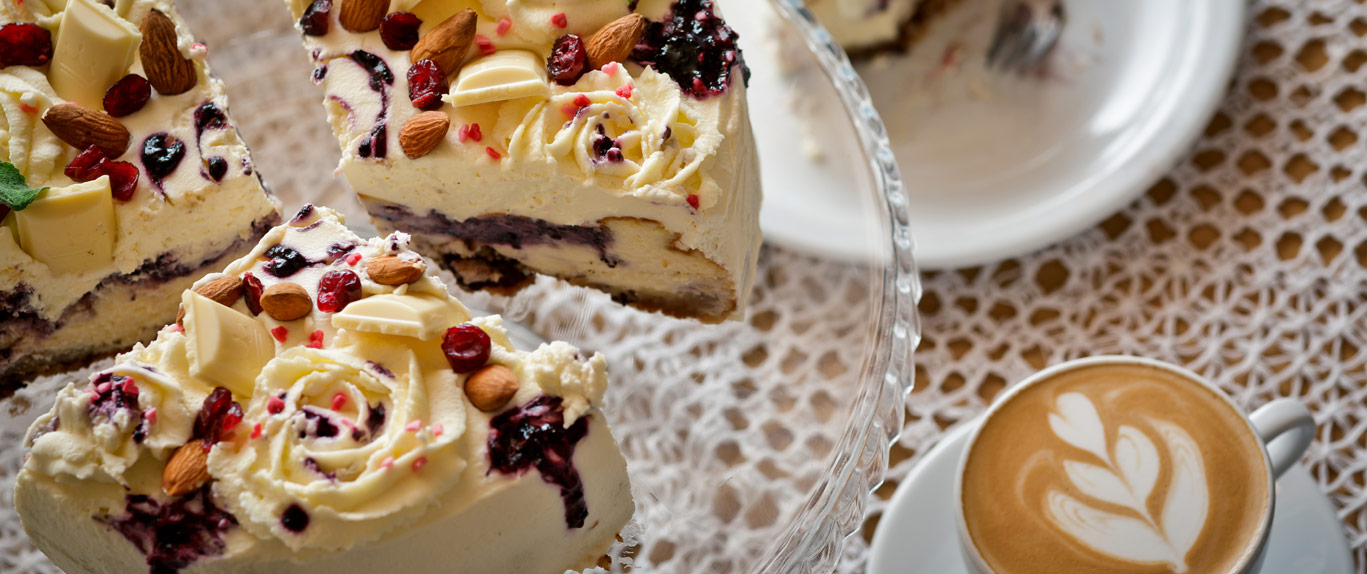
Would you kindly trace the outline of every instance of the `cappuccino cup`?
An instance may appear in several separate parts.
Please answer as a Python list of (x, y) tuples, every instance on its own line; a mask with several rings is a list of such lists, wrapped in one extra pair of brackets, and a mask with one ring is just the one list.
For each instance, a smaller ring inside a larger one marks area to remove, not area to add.
[(1273, 401), (1247, 416), (1213, 383), (1188, 370), (1144, 358), (1112, 356), (1074, 360), (1041, 371), (1005, 392), (991, 407), (971, 435), (958, 468), (954, 490), (958, 537), (968, 571), (974, 574), (1069, 574), (1073, 573), (1194, 574), (1257, 574), (1260, 570), (1275, 509), (1275, 479), (1294, 465), (1314, 438), (1315, 422), (1303, 404), (1290, 398)]

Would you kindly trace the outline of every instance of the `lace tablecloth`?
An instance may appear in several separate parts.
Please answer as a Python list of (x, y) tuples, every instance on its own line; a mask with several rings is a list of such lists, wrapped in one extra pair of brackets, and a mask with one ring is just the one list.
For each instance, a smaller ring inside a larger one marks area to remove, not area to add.
[(1182, 364), (1214, 379), (1244, 407), (1254, 408), (1278, 396), (1297, 396), (1311, 408), (1319, 425), (1318, 438), (1303, 461), (1341, 516), (1360, 573), (1367, 572), (1367, 267), (1367, 147), (1361, 140), (1367, 136), (1367, 6), (1348, 0), (1261, 0), (1252, 2), (1243, 59), (1220, 111), (1190, 154), (1139, 201), (1085, 233), (1035, 254), (983, 267), (926, 274), (922, 313), (924, 340), (917, 354), (918, 380), (908, 404), (908, 421), (862, 534), (847, 541), (841, 572), (862, 571), (868, 542), (893, 491), (925, 451), (953, 425), (980, 414), (999, 391), (1044, 366), (1080, 356), (1105, 353), (1137, 354)]

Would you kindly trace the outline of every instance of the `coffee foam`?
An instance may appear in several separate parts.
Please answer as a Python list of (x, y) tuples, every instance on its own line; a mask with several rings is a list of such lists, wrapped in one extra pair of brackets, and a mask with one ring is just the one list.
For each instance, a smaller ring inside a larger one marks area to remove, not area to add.
[(1257, 544), (1266, 514), (1268, 484), (1262, 451), (1240, 415), (1208, 389), (1171, 372), (1146, 365), (1111, 365), (1083, 366), (1038, 383), (1016, 395), (986, 422), (966, 463), (963, 484), (964, 511), (971, 540), (992, 569), (1000, 574), (1020, 572), (1215, 573), (1235, 571)]

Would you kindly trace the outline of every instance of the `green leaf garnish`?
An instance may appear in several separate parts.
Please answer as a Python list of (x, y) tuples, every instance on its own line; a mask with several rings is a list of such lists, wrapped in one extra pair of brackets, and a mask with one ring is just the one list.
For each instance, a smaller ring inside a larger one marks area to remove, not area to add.
[(30, 205), (42, 192), (46, 191), (48, 187), (37, 189), (28, 187), (26, 180), (17, 167), (8, 162), (0, 162), (0, 203), (7, 205), (15, 211), (21, 211)]

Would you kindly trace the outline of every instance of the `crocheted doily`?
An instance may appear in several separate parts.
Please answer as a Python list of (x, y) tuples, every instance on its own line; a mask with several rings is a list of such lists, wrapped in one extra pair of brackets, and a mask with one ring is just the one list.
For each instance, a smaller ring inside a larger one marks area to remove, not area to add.
[(846, 541), (840, 572), (862, 571), (869, 541), (890, 496), (919, 458), (951, 426), (980, 414), (998, 391), (1045, 366), (1081, 356), (1108, 353), (1137, 354), (1184, 365), (1217, 381), (1239, 404), (1251, 409), (1281, 395), (1298, 397), (1312, 409), (1319, 424), (1318, 438), (1302, 461), (1338, 509), (1360, 573), (1367, 572), (1367, 278), (1367, 145), (1367, 95), (1363, 87), (1367, 61), (1367, 6), (1350, 0), (1259, 0), (1250, 3), (1248, 33), (1234, 82), (1219, 112), (1189, 155), (1141, 199), (1088, 232), (1029, 256), (976, 268), (926, 274), (922, 314), (924, 339), (917, 353), (917, 387), (909, 399), (907, 425), (892, 454), (892, 464), (860, 535)]

